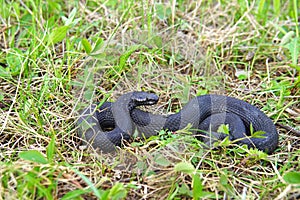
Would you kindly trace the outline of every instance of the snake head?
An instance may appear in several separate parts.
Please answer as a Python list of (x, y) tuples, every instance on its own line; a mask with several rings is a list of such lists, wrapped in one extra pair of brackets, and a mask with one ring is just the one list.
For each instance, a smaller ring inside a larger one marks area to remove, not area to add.
[(136, 106), (149, 105), (153, 105), (157, 103), (159, 98), (156, 94), (144, 92), (134, 92), (132, 96), (131, 95), (131, 99), (135, 105)]

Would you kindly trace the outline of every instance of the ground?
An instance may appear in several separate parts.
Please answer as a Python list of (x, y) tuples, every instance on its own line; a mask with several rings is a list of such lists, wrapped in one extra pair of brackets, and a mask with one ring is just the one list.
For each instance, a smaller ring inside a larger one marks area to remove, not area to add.
[[(0, 14), (0, 120), (1, 124), (0, 133), (0, 191), (1, 199), (215, 199), (296, 199), (300, 197), (300, 114), (299, 15), (299, 1), (293, 0), (284, 2), (277, 0), (243, 1), (239, 0), (225, 1), (181, 1), (121, 1), (117, 0), (99, 1), (34, 1), (1, 1)], [(153, 92), (160, 96), (158, 104), (150, 108), (151, 112), (165, 114), (177, 112), (194, 96), (212, 93), (235, 97), (258, 107), (275, 122), (279, 135), (279, 145), (275, 152), (270, 155), (225, 141), (218, 143), (215, 149), (203, 149), (201, 143), (192, 136), (187, 129), (175, 134), (162, 131), (158, 135), (145, 141), (138, 138), (115, 153), (104, 155), (84, 146), (77, 134), (76, 120), (78, 108), (94, 102), (115, 101), (121, 94), (136, 90)]]

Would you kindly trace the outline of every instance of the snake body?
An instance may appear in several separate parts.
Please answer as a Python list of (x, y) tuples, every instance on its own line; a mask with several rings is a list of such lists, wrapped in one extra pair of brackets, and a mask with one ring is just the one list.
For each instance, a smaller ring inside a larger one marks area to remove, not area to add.
[[(122, 146), (122, 140), (129, 141), (136, 130), (140, 136), (147, 138), (156, 134), (163, 129), (175, 132), (186, 127), (190, 124), (192, 130), (196, 130), (199, 139), (203, 140), (207, 144), (223, 139), (228, 135), (230, 140), (237, 140), (239, 144), (245, 144), (249, 147), (254, 148), (270, 153), (274, 151), (278, 144), (278, 134), (275, 126), (272, 120), (256, 107), (236, 98), (219, 95), (205, 95), (196, 97), (192, 99), (177, 113), (165, 116), (154, 114), (138, 109), (137, 106), (148, 105), (153, 105), (157, 103), (159, 97), (154, 94), (143, 92), (129, 92), (119, 97), (115, 103), (105, 102), (98, 110), (96, 105), (92, 105), (83, 110), (77, 122), (80, 127), (79, 135), (83, 138), (95, 148), (99, 148), (104, 153), (114, 151), (116, 146)], [(218, 128), (222, 124), (229, 124), (229, 135), (217, 132)], [(261, 137), (251, 137), (251, 129), (253, 133), (261, 131)]]

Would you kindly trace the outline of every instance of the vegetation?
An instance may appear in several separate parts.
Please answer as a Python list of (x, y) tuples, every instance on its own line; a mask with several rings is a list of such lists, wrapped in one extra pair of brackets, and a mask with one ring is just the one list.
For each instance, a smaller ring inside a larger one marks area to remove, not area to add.
[[(165, 1), (99, 0), (77, 1), (24, 0), (20, 1), (0, 0), (0, 123), (0, 199), (176, 199), (300, 199), (300, 89), (300, 69), (299, 58), (300, 44), (299, 21), (300, 6), (298, 1), (262, 0), (249, 1), (245, 0)], [(137, 139), (116, 153), (109, 155), (97, 154), (93, 149), (84, 147), (77, 135), (75, 123), (78, 108), (92, 102), (114, 101), (119, 95), (136, 90), (152, 91), (160, 96), (159, 105), (151, 107), (153, 112), (165, 114), (178, 111), (191, 97), (208, 93), (216, 93), (236, 97), (259, 107), (277, 124), (280, 140), (279, 148), (271, 155), (231, 143), (225, 140), (217, 144), (215, 149), (203, 149), (200, 142), (190, 135), (188, 129), (175, 134), (162, 131), (157, 136), (144, 140)]]

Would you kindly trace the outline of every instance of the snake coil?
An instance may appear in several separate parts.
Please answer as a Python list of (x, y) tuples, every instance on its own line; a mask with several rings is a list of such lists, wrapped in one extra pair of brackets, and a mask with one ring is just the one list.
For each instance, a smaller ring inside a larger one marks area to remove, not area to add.
[[(205, 95), (196, 97), (192, 99), (177, 113), (165, 116), (152, 114), (141, 110), (136, 107), (146, 105), (155, 105), (158, 101), (158, 96), (152, 93), (140, 92), (129, 92), (119, 97), (115, 103), (106, 102), (97, 110), (97, 105), (92, 105), (84, 109), (81, 113), (77, 122), (79, 126), (79, 136), (83, 138), (95, 148), (98, 148), (105, 153), (114, 151), (116, 146), (122, 146), (122, 140), (129, 141), (136, 130), (138, 131), (139, 135), (148, 138), (163, 129), (171, 131), (176, 131), (185, 128), (189, 123), (192, 129), (197, 130), (197, 134), (200, 134), (199, 138), (209, 145), (216, 140), (222, 140), (228, 135), (216, 132), (221, 124), (229, 124), (229, 138), (231, 140), (238, 140), (238, 144), (245, 144), (249, 147), (254, 148), (270, 153), (274, 151), (278, 144), (278, 134), (275, 126), (271, 119), (256, 107), (236, 98), (219, 95)], [(254, 132), (259, 131), (263, 131), (262, 137), (256, 138), (251, 136), (251, 128)]]

